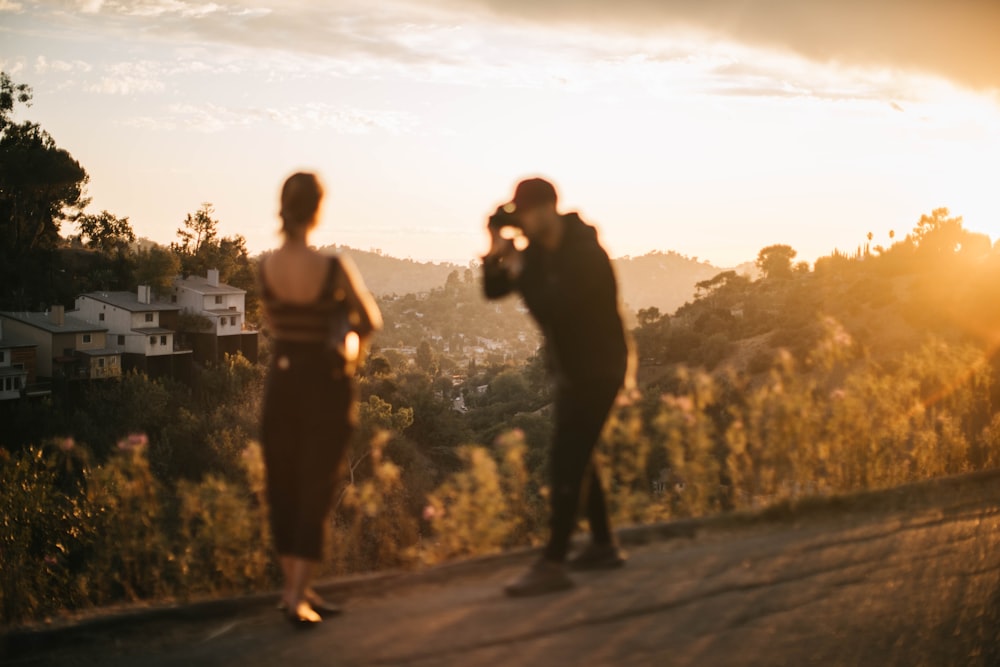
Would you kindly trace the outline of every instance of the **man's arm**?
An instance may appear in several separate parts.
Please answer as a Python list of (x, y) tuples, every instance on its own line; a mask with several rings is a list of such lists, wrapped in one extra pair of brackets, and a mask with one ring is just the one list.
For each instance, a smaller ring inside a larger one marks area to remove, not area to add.
[(499, 230), (491, 228), (491, 249), (483, 258), (483, 284), (485, 296), (489, 299), (496, 299), (505, 296), (513, 291), (517, 286), (517, 281), (523, 267), (523, 258), (520, 251), (515, 248), (512, 240), (504, 238), (500, 235)]

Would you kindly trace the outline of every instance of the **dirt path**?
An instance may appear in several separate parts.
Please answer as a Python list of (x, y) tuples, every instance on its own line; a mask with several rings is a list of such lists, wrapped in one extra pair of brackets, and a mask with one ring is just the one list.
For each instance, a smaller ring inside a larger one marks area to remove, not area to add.
[(499, 589), (534, 556), (525, 553), (442, 570), (432, 575), (408, 575), (349, 597), (345, 614), (312, 631), (296, 631), (260, 601), (242, 610), (192, 621), (165, 620), (100, 631), (82, 641), (20, 652), (8, 665), (337, 665), (479, 666), (642, 665), (715, 666), (738, 665), (860, 665), (1000, 665), (1000, 473), (959, 478), (771, 515), (700, 523), (695, 538), (652, 538), (672, 528), (638, 530), (624, 537), (651, 542), (630, 546), (630, 563), (621, 572), (575, 575), (578, 586), (569, 592), (525, 600), (505, 599)]

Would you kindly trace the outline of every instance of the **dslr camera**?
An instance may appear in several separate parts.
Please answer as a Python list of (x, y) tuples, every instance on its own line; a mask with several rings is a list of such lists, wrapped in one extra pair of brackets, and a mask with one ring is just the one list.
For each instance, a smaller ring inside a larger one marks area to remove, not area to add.
[(497, 207), (496, 211), (488, 218), (488, 229), (498, 231), (506, 227), (511, 227), (520, 229), (521, 227), (514, 212), (514, 206), (508, 203)]

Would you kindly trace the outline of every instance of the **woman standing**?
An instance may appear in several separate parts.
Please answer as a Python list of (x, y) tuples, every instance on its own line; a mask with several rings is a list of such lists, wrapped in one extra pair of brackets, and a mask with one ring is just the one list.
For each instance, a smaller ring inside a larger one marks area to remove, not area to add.
[(273, 535), (284, 579), (281, 605), (291, 622), (303, 628), (316, 625), (324, 612), (336, 614), (337, 608), (325, 602), (309, 585), (311, 575), (322, 554), (324, 525), (331, 507), (335, 481), (349, 438), (356, 427), (357, 413), (353, 371), (367, 338), (382, 325), (378, 308), (346, 258), (324, 255), (308, 246), (307, 236), (317, 223), (323, 189), (314, 173), (296, 173), (287, 179), (281, 192), (282, 246), (260, 263), (260, 283), (265, 315), (273, 341), (273, 348), (264, 397), (261, 436), (267, 475), (267, 491)]

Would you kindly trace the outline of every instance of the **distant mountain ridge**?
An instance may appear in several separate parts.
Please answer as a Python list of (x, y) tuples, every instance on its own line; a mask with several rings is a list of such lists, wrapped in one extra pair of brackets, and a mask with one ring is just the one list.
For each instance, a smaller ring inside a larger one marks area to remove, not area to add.
[(622, 301), (627, 311), (637, 311), (645, 308), (656, 307), (664, 314), (670, 314), (694, 297), (697, 283), (714, 277), (723, 271), (732, 270), (755, 277), (756, 268), (752, 262), (746, 262), (735, 267), (723, 268), (717, 267), (708, 262), (685, 256), (673, 251), (654, 251), (638, 257), (622, 257), (613, 260), (618, 279)]
[(454, 271), (464, 272), (467, 267), (445, 262), (439, 263), (415, 261), (411, 259), (401, 259), (383, 254), (377, 251), (366, 251), (346, 246), (331, 245), (319, 249), (324, 252), (335, 252), (349, 256), (357, 267), (370, 291), (377, 296), (416, 294), (427, 292), (444, 285), (449, 274)]
[[(613, 260), (619, 283), (622, 301), (628, 311), (637, 311), (643, 308), (656, 307), (663, 313), (671, 313), (694, 297), (697, 283), (709, 279), (726, 270), (755, 275), (755, 268), (751, 261), (730, 269), (717, 267), (708, 262), (690, 258), (673, 251), (654, 251), (642, 256), (617, 258)], [(342, 253), (351, 257), (361, 273), (370, 291), (378, 296), (428, 292), (444, 285), (450, 272), (457, 271), (462, 274), (471, 267), (450, 263), (419, 262), (411, 259), (399, 259), (379, 252), (334, 245), (321, 248), (325, 251)], [(478, 279), (478, 270), (474, 270)]]

